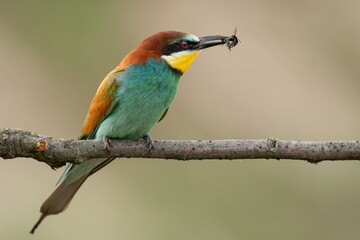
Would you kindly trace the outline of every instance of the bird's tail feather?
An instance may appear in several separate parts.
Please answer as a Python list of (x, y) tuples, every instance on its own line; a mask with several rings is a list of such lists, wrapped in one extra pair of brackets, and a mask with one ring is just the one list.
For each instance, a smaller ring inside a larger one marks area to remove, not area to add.
[(78, 165), (73, 165), (66, 175), (64, 179), (58, 186), (55, 190), (42, 205), (40, 209), (41, 215), (39, 219), (35, 224), (30, 232), (33, 234), (37, 228), (46, 216), (50, 215), (57, 214), (65, 210), (76, 193), (88, 177), (105, 166), (115, 158), (110, 158), (108, 159), (92, 159)]
[(34, 233), (36, 229), (40, 224), (46, 216), (50, 215), (57, 214), (65, 210), (68, 205), (77, 191), (81, 186), (84, 182), (88, 176), (89, 175), (85, 175), (80, 178), (74, 182), (70, 184), (67, 184), (63, 181), (47, 199), (42, 205), (40, 209), (41, 215), (39, 219), (33, 227), (30, 233)]

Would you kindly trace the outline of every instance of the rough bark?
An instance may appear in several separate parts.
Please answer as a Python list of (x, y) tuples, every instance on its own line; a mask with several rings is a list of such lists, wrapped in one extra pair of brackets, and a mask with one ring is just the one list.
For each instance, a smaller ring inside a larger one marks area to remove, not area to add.
[(150, 149), (144, 140), (133, 141), (127, 140), (110, 140), (110, 146), (101, 141), (65, 139), (57, 139), (22, 130), (0, 129), (0, 157), (4, 159), (12, 159), (20, 157), (31, 158), (44, 162), (53, 168), (63, 166), (66, 162), (75, 163), (80, 163), (88, 159), (102, 157), (149, 158), (183, 160), (191, 160), (214, 159), (218, 160), (225, 159), (231, 160), (236, 159), (279, 159), (304, 160), (313, 163), (324, 161), (360, 160), (360, 141), (294, 141), (280, 140), (276, 138), (270, 138), (262, 140), (153, 140), (154, 149)]

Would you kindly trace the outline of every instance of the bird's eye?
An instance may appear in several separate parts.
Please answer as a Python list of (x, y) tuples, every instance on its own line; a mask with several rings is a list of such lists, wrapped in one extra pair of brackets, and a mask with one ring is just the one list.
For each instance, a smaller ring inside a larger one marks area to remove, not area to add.
[(188, 47), (188, 43), (184, 40), (180, 42), (180, 44), (183, 49), (187, 49)]

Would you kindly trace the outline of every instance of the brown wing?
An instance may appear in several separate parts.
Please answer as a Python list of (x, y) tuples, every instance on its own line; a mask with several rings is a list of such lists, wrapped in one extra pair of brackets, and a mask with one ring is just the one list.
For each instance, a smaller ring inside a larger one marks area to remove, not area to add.
[(114, 99), (114, 95), (120, 86), (116, 80), (115, 76), (117, 72), (114, 70), (108, 74), (102, 82), (99, 87), (95, 95), (89, 108), (88, 113), (83, 125), (80, 138), (82, 139), (92, 135), (99, 125), (109, 112), (109, 111)]

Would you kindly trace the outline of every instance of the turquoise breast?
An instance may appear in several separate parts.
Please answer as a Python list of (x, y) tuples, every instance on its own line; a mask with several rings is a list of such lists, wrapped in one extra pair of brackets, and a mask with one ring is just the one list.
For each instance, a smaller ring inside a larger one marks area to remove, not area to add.
[(106, 117), (100, 125), (96, 134), (96, 139), (101, 139), (105, 137), (113, 138), (132, 139), (137, 139), (145, 136), (149, 134), (151, 130), (161, 117), (173, 100), (176, 94), (179, 79), (181, 74), (171, 69), (166, 62), (162, 59), (157, 60), (153, 59), (149, 59), (145, 64), (139, 65), (132, 65), (122, 72), (117, 73), (116, 78), (120, 87), (117, 92), (110, 109), (111, 113)]

